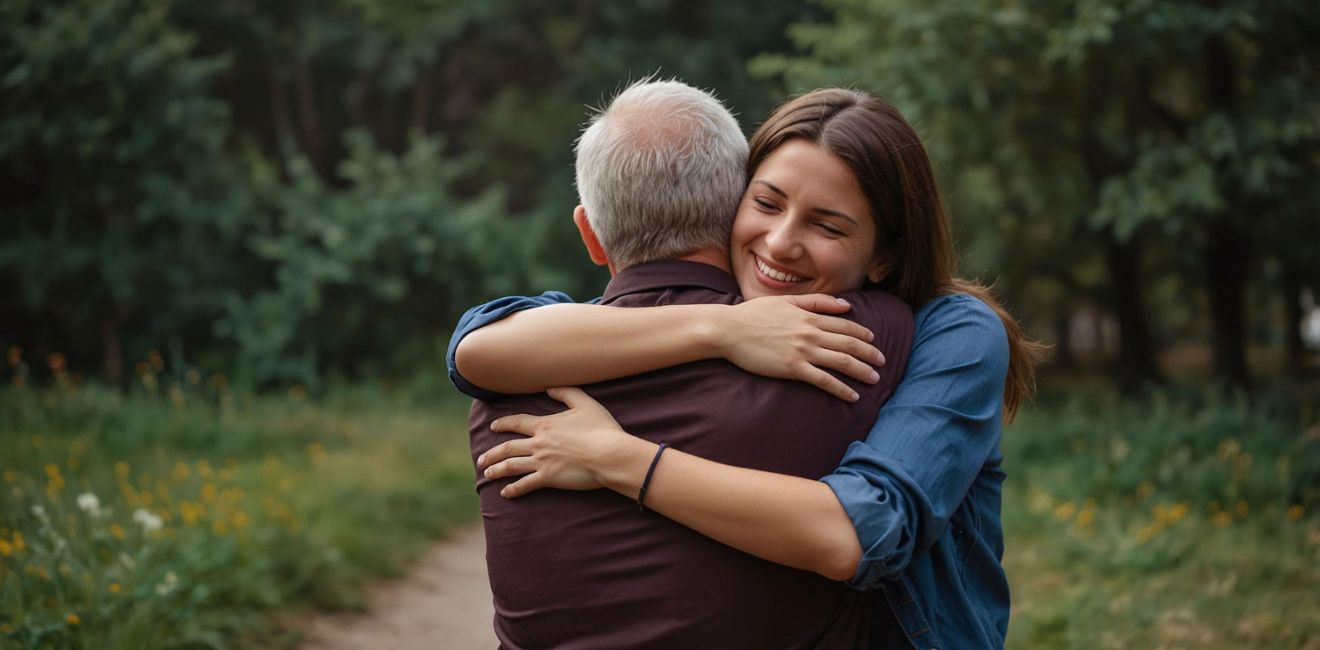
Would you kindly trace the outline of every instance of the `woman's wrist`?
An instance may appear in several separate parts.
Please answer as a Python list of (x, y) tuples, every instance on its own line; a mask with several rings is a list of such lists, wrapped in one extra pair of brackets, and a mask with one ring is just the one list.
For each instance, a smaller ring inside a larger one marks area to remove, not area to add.
[(659, 445), (631, 435), (619, 436), (602, 454), (593, 459), (593, 465), (591, 469), (600, 483), (607, 488), (633, 499), (637, 498), (646, 473)]
[(692, 328), (693, 347), (700, 351), (701, 359), (729, 359), (733, 350), (731, 333), (733, 329), (729, 320), (732, 307), (725, 305), (693, 305), (695, 318), (688, 319)]

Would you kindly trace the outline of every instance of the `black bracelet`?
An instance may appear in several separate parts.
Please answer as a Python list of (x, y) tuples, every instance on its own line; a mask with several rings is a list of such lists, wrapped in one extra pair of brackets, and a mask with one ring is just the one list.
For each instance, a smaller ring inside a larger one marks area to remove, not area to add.
[(639, 491), (639, 495), (637, 500), (640, 512), (645, 510), (644, 502), (650, 482), (661, 455), (668, 446), (668, 443), (661, 442), (647, 472)]

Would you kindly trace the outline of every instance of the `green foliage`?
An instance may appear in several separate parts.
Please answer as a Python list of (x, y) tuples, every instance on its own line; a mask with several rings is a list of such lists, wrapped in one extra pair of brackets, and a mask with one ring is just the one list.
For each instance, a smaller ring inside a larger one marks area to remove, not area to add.
[(1058, 296), (1098, 298), (1112, 302), (1135, 354), (1150, 356), (1141, 294), (1146, 288), (1141, 252), (1145, 246), (1163, 258), (1164, 268), (1204, 287), (1212, 305), (1216, 360), (1227, 377), (1243, 382), (1243, 287), (1259, 260), (1288, 260), (1311, 281), (1318, 277), (1312, 260), (1316, 239), (1314, 211), (1299, 214), (1295, 204), (1315, 205), (1315, 149), (1320, 140), (1319, 16), (1305, 3), (1243, 0), (1206, 5), (1201, 2), (1096, 1), (1003, 3), (983, 0), (930, 3), (880, 0), (830, 0), (834, 21), (796, 25), (790, 32), (804, 54), (758, 56), (751, 68), (759, 75), (782, 76), (795, 88), (856, 84), (889, 97), (930, 139), (974, 276), (990, 269), (1021, 314), (1060, 314), (1075, 304)]
[(0, 390), (0, 473), (0, 645), (30, 648), (109, 648), (248, 647), (243, 639), (267, 638), (269, 610), (300, 601), (341, 608), (361, 606), (361, 582), (368, 576), (393, 573), (453, 521), (472, 515), (471, 471), (459, 412), (420, 410), (377, 399), (350, 411), (304, 403), (298, 398), (278, 400), (193, 388), (161, 397), (145, 389), (128, 398), (115, 390), (66, 388), (49, 392)]
[(1216, 391), (1190, 395), (1158, 393), (1145, 404), (1123, 402), (1101, 390), (1048, 395), (1005, 433), (1005, 563), (1015, 597), (1007, 647), (1026, 648), (1166, 647), (1245, 648), (1303, 647), (1319, 633), (1320, 548), (1320, 443), (1310, 422), (1318, 402), (1288, 398), (1284, 408), (1252, 407), (1243, 400), (1221, 402)]
[(485, 296), (513, 290), (519, 259), (491, 256), (493, 249), (518, 250), (511, 223), (493, 218), (499, 212), (503, 197), (496, 190), (459, 200), (448, 189), (472, 168), (472, 158), (446, 159), (438, 138), (417, 137), (407, 151), (398, 156), (380, 150), (366, 132), (352, 131), (344, 137), (349, 155), (339, 166), (339, 188), (321, 180), (304, 159), (295, 156), (287, 167), (288, 184), (270, 167), (253, 166), (254, 212), (270, 216), (246, 241), (257, 266), (273, 270), (273, 285), (246, 296), (230, 296), (228, 317), (218, 325), (221, 334), (235, 338), (241, 352), (241, 369), (259, 384), (273, 380), (296, 381), (313, 387), (326, 369), (323, 359), (332, 358), (350, 369), (373, 359), (402, 359), (415, 351), (398, 345), (434, 334), (439, 321)]
[[(228, 279), (226, 269), (213, 262), (232, 250), (232, 213), (227, 212), (232, 185), (220, 152), (228, 134), (227, 107), (208, 92), (225, 61), (191, 54), (196, 38), (174, 27), (168, 19), (169, 2), (159, 0), (49, 3), (7, 0), (0, 11), (8, 35), (0, 43), (4, 91), (0, 100), (0, 184), (7, 198), (7, 235), (0, 243), (0, 269), (17, 311), (52, 324), (23, 338), (60, 347), (80, 361), (95, 357), (98, 330), (105, 340), (117, 339), (119, 330), (130, 325), (156, 336), (186, 328), (192, 318), (217, 315), (217, 304), (196, 305), (193, 297)], [(161, 317), (153, 313), (152, 304), (180, 305)]]

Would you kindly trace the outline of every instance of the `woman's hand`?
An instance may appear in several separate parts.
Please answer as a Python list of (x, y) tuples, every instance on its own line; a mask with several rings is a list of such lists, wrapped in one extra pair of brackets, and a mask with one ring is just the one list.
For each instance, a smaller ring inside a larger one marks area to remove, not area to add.
[(846, 313), (850, 308), (846, 302), (821, 293), (801, 296), (775, 296), (752, 299), (721, 311), (716, 338), (720, 356), (749, 372), (764, 376), (805, 382), (846, 401), (857, 401), (857, 393), (825, 370), (835, 370), (862, 382), (873, 384), (880, 380), (875, 368), (884, 365), (884, 356), (870, 343), (875, 337), (868, 329), (854, 322), (825, 314)]
[[(606, 487), (602, 475), (609, 470), (617, 470), (628, 464), (630, 448), (639, 443), (650, 445), (624, 432), (606, 409), (578, 388), (552, 388), (547, 391), (548, 395), (568, 406), (568, 410), (548, 416), (514, 415), (496, 419), (491, 425), (492, 431), (517, 433), (528, 437), (500, 443), (477, 458), (478, 465), (485, 468), (485, 477), (492, 479), (526, 475), (501, 489), (501, 496), (514, 498), (542, 488), (555, 488), (571, 490), (591, 490)], [(643, 448), (636, 456), (646, 463), (645, 452)]]

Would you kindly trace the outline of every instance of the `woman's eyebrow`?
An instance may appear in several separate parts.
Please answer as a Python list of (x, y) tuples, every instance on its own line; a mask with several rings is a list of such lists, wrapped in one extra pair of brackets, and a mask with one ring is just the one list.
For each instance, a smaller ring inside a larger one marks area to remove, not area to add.
[(787, 198), (787, 194), (782, 190), (773, 184), (769, 182), (764, 180), (757, 179), (752, 182), (755, 183), (759, 183), (766, 186), (768, 188), (773, 192), (784, 198)]

